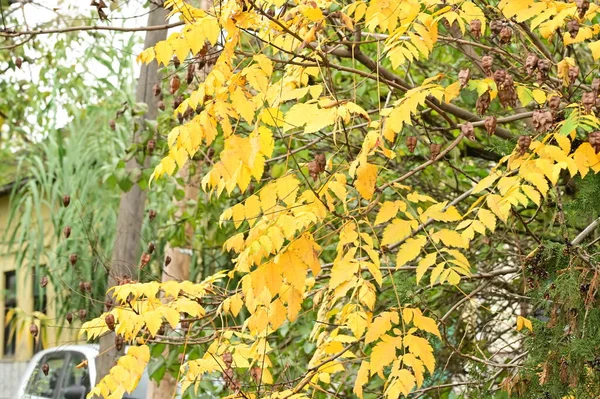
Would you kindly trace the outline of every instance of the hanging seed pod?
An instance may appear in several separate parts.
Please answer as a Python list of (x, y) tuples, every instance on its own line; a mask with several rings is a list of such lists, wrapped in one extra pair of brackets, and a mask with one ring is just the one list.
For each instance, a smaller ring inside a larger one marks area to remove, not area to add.
[(484, 125), (485, 127), (489, 136), (492, 136), (495, 132), (497, 124), (497, 120), (496, 116), (488, 116), (485, 118)]
[(418, 141), (416, 136), (408, 136), (406, 139), (406, 144), (410, 153), (414, 153), (415, 149), (417, 145)]
[(67, 240), (70, 236), (71, 232), (71, 227), (69, 226), (65, 226), (63, 229), (63, 235)]
[(470, 31), (474, 38), (476, 39), (480, 39), (481, 35), (481, 31), (482, 25), (481, 21), (478, 19), (475, 19), (471, 20), (469, 25)]
[(159, 83), (156, 83), (153, 87), (153, 95), (155, 96), (159, 96), (162, 92), (161, 87)]
[(530, 74), (534, 72), (537, 67), (538, 61), (539, 61), (539, 57), (535, 54), (531, 53), (527, 56), (525, 64), (526, 71)]
[(42, 363), (41, 370), (45, 376), (48, 376), (49, 371), (49, 367), (48, 363), (44, 363), (43, 365)]
[(500, 20), (495, 19), (495, 20), (490, 21), (490, 29), (492, 33), (493, 36), (495, 36), (499, 35), (504, 25), (502, 21)]
[(570, 20), (567, 24), (567, 32), (569, 32), (571, 36), (571, 38), (575, 38), (579, 32), (580, 26), (577, 20), (573, 19), (574, 20)]
[(231, 353), (229, 352), (224, 352), (222, 356), (223, 361), (226, 367), (229, 368), (231, 367), (233, 361), (233, 357)]
[(441, 150), (441, 144), (433, 143), (431, 143), (430, 146), (430, 154), (431, 160), (435, 160), (440, 154)]
[(180, 87), (180, 80), (178, 76), (177, 75), (173, 75), (170, 81), (170, 92), (171, 94), (175, 94), (178, 90)]
[(499, 35), (500, 40), (501, 44), (506, 44), (510, 43), (511, 39), (512, 39), (513, 31), (509, 26), (504, 26), (500, 32)]
[(114, 131), (116, 130), (116, 124), (115, 120), (109, 120), (108, 124), (109, 124), (110, 129)]
[(165, 258), (165, 266), (168, 266), (171, 262), (172, 260), (170, 256), (168, 254)]
[(17, 67), (17, 68), (21, 69), (22, 63), (23, 61), (21, 57), (17, 57), (15, 60), (15, 64)]
[(487, 76), (491, 76), (492, 74), (493, 62), (493, 58), (487, 55), (482, 57), (481, 62), (482, 69), (483, 69)]
[(582, 104), (584, 108), (586, 113), (588, 114), (592, 112), (592, 108), (595, 104), (596, 102), (597, 96), (595, 92), (585, 92), (582, 96)]
[(521, 135), (518, 139), (518, 143), (519, 153), (520, 155), (524, 155), (527, 150), (528, 150), (531, 143), (531, 136)]
[(183, 96), (179, 95), (174, 99), (173, 108), (176, 109), (180, 106), (179, 105), (184, 101)]
[(112, 301), (108, 300), (106, 300), (104, 304), (105, 307), (107, 311), (111, 310), (113, 306), (113, 305)]
[(148, 245), (148, 249), (147, 247), (148, 253), (152, 254), (154, 252), (155, 248), (155, 244), (152, 242), (151, 241)]
[(470, 69), (462, 69), (464, 70), (460, 70), (458, 76), (458, 80), (460, 84), (461, 88), (463, 88), (466, 86), (470, 79), (471, 73)]
[(548, 75), (552, 67), (552, 65), (550, 61), (545, 59), (539, 59), (537, 65), (538, 72), (537, 77), (537, 82), (540, 84), (544, 83), (548, 78)]
[(83, 292), (84, 290), (84, 282), (82, 281), (80, 281), (78, 285), (80, 291)]
[(533, 125), (537, 133), (544, 133), (548, 131), (552, 125), (553, 121), (553, 116), (551, 111), (543, 110), (537, 110), (533, 112), (532, 119)]
[(100, 9), (106, 8), (107, 6), (103, 0), (98, 0), (97, 4), (97, 8)]
[(39, 332), (38, 326), (34, 323), (32, 323), (29, 327), (29, 331), (30, 333), (34, 338), (37, 337), (37, 336)]
[(577, 7), (579, 14), (579, 18), (583, 18), (588, 10), (590, 6), (590, 4), (589, 0), (575, 0), (575, 3)]
[(73, 320), (73, 316), (71, 312), (70, 312), (66, 314), (66, 317), (65, 317), (68, 323), (71, 324)]
[(64, 195), (63, 198), (63, 205), (64, 207), (68, 207), (70, 203), (71, 199), (72, 198), (68, 195)]
[(150, 209), (149, 212), (149, 216), (148, 216), (151, 221), (155, 219), (157, 215), (157, 213), (154, 209)]
[(144, 252), (141, 257), (140, 262), (140, 268), (144, 268), (149, 262), (151, 258), (150, 254)]
[(157, 105), (158, 109), (161, 109), (159, 110), (164, 111), (166, 108), (165, 103), (161, 100), (162, 101), (158, 101)]
[(485, 91), (480, 97), (479, 96), (476, 102), (476, 109), (479, 114), (479, 115), (483, 115), (488, 109), (490, 105), (491, 99), (489, 91)]
[(117, 334), (116, 336), (115, 334), (115, 347), (117, 351), (121, 351), (123, 348), (124, 344), (124, 340), (122, 336)]
[(196, 69), (196, 64), (194, 63), (190, 63), (188, 66), (187, 70), (186, 81), (188, 85), (191, 84), (194, 78)]
[(597, 94), (596, 95), (600, 94), (600, 79), (598, 78), (594, 78), (591, 85), (592, 91), (593, 91)]
[(148, 141), (146, 147), (148, 154), (152, 155), (155, 149), (155, 140), (151, 139), (149, 140)]
[(506, 78), (507, 74), (505, 70), (501, 69), (500, 70), (496, 70), (493, 74), (493, 78), (495, 82), (498, 86), (501, 86), (504, 82)]
[(175, 68), (175, 69), (179, 68), (179, 67), (181, 63), (177, 56), (174, 55), (172, 59), (172, 62)]
[(501, 105), (505, 108), (508, 106), (516, 106), (517, 100), (517, 96), (515, 88), (513, 79), (511, 75), (507, 74), (503, 83), (499, 88), (498, 95)]
[(85, 321), (87, 317), (87, 310), (85, 309), (80, 309), (78, 313), (79, 314), (79, 318), (81, 321)]
[(43, 289), (44, 288), (48, 285), (49, 281), (47, 276), (42, 276), (40, 280), (40, 285)]
[(556, 112), (559, 110), (561, 101), (560, 97), (556, 95), (554, 95), (547, 100), (547, 104), (550, 109), (554, 112)]
[(462, 125), (461, 130), (462, 134), (469, 139), (474, 141), (476, 139), (474, 133), (474, 128), (471, 122), (466, 122), (466, 123)]
[(114, 331), (115, 329), (115, 319), (113, 315), (111, 314), (109, 314), (105, 316), (105, 322), (109, 330)]
[(194, 115), (194, 111), (189, 105), (183, 114), (184, 118), (188, 119), (192, 117)]
[(261, 382), (262, 376), (262, 368), (257, 366), (251, 368), (250, 373), (251, 378), (255, 381), (256, 384), (259, 384)]
[(87, 281), (83, 283), (83, 291), (85, 292), (89, 292), (87, 293), (91, 292), (91, 283)]
[(74, 253), (69, 256), (69, 260), (71, 264), (71, 265), (75, 265), (78, 259), (78, 255)]
[(594, 150), (596, 154), (600, 153), (600, 131), (595, 131), (597, 132), (592, 132), (588, 134), (588, 139), (589, 143), (592, 147)]
[(578, 66), (569, 66), (568, 73), (569, 82), (570, 84), (574, 84), (579, 74), (580, 70)]

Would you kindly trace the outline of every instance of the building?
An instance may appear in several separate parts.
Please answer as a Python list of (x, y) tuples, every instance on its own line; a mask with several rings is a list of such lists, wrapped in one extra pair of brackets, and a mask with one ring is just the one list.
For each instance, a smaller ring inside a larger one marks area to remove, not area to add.
[[(0, 168), (0, 313), (3, 318), (3, 326), (0, 330), (0, 399), (13, 399), (21, 376), (34, 353), (42, 349), (67, 343), (73, 343), (76, 339), (76, 330), (65, 326), (65, 322), (56, 319), (53, 299), (53, 288), (50, 284), (45, 288), (41, 287), (39, 281), (34, 272), (25, 267), (17, 268), (16, 255), (19, 248), (9, 248), (8, 244), (9, 238), (8, 223), (10, 215), (10, 197), (16, 182), (16, 160), (1, 153)], [(40, 332), (36, 340), (29, 332), (29, 326), (35, 318)], [(15, 309), (21, 310), (10, 323), (6, 323), (6, 315), (15, 314)], [(52, 231), (48, 231), (44, 240), (46, 246), (50, 241)], [(41, 216), (46, 220), (50, 219), (47, 212)], [(45, 316), (45, 321), (39, 321)]]

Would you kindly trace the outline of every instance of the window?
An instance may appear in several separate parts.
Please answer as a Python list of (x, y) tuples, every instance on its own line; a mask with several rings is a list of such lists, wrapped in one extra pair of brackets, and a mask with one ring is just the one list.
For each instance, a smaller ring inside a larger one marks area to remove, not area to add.
[[(5, 296), (5, 313), (4, 318), (6, 314), (11, 308), (15, 308), (17, 304), (16, 300), (17, 294), (17, 285), (16, 272), (14, 271), (4, 272), (4, 278), (5, 284), (4, 288)], [(15, 328), (16, 326), (14, 319), (10, 324), (5, 324), (4, 331), (4, 335), (3, 350), (4, 356), (15, 356), (16, 340)]]
[(89, 373), (87, 368), (77, 368), (77, 366), (87, 358), (81, 353), (75, 352), (71, 352), (71, 354), (68, 367), (65, 370), (65, 374), (61, 392), (58, 397), (62, 399), (66, 396), (65, 392), (70, 389), (72, 393), (76, 389), (82, 390), (82, 398), (84, 398), (91, 389), (90, 378)]
[[(61, 377), (66, 363), (66, 357), (68, 356), (68, 352), (58, 352), (56, 353), (51, 353), (45, 356), (39, 361), (30, 378), (26, 388), (25, 393), (31, 395), (42, 398), (54, 398), (54, 393), (60, 386)], [(49, 367), (47, 377), (42, 370), (42, 364), (47, 363)]]

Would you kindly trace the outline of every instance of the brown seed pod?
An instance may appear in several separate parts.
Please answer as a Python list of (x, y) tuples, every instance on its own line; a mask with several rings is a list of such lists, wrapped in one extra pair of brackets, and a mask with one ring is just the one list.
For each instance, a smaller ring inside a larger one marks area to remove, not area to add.
[(155, 140), (151, 139), (149, 140), (148, 141), (146, 147), (148, 154), (152, 155), (155, 149)]
[(226, 367), (229, 368), (231, 367), (233, 361), (233, 357), (231, 353), (229, 352), (224, 352), (222, 356), (223, 361)]
[(73, 316), (71, 312), (70, 312), (66, 314), (66, 317), (65, 317), (68, 323), (71, 324), (73, 320)]
[(476, 109), (479, 114), (479, 115), (483, 115), (486, 112), (490, 105), (491, 101), (491, 97), (489, 91), (485, 91), (480, 97), (479, 96), (476, 102)]
[(251, 368), (250, 373), (251, 378), (255, 381), (256, 384), (259, 384), (261, 382), (262, 376), (262, 368), (257, 366)]
[(79, 290), (83, 292), (85, 290), (84, 287), (84, 282), (82, 281), (80, 281), (78, 285), (79, 289)]
[(111, 314), (109, 314), (105, 316), (105, 322), (109, 330), (114, 331), (115, 329), (115, 319), (113, 315)]
[(191, 118), (194, 114), (194, 110), (189, 106), (188, 106), (183, 115), (185, 119), (191, 119)]
[(502, 21), (500, 20), (495, 19), (495, 20), (490, 21), (490, 29), (492, 33), (493, 36), (495, 36), (499, 35), (504, 25)]
[(588, 139), (589, 143), (592, 147), (594, 150), (596, 154), (600, 153), (600, 131), (595, 131), (597, 132), (592, 132), (588, 134)]
[(173, 108), (176, 109), (180, 106), (179, 105), (184, 101), (183, 96), (179, 95), (174, 99)]
[(325, 170), (326, 164), (326, 158), (324, 154), (316, 154), (313, 160), (308, 163), (308, 170), (310, 174), (314, 181), (316, 181), (319, 175)]
[(481, 30), (482, 24), (480, 20), (478, 19), (474, 19), (472, 20), (471, 20), (469, 25), (470, 31), (474, 38), (479, 39), (481, 36)]
[(48, 285), (49, 281), (47, 276), (42, 276), (40, 280), (40, 285), (43, 289), (44, 288)]
[(474, 128), (471, 122), (467, 122), (462, 125), (461, 130), (462, 134), (469, 139), (474, 141), (476, 139), (474, 133)]
[(417, 145), (418, 141), (416, 136), (407, 136), (406, 139), (406, 144), (408, 149), (410, 153), (414, 153), (415, 150)]
[(159, 110), (164, 111), (166, 108), (165, 103), (161, 100), (162, 101), (158, 101), (157, 104), (158, 109), (161, 109)]
[(103, 0), (98, 0), (97, 4), (97, 8), (100, 9), (106, 8), (107, 6)]
[(589, 113), (588, 114), (592, 112), (592, 108), (596, 103), (597, 98), (597, 94), (594, 92), (585, 92), (582, 96), (582, 105), (584, 106), (585, 112), (585, 113)]
[(17, 68), (21, 69), (22, 63), (23, 61), (21, 57), (17, 57), (15, 60), (15, 64), (17, 67)]
[(149, 253), (144, 252), (141, 257), (140, 262), (140, 268), (144, 268), (149, 262), (151, 257)]
[(539, 61), (539, 57), (535, 54), (534, 53), (530, 53), (527, 57), (526, 59), (525, 66), (526, 69), (529, 74), (532, 74), (537, 67), (538, 61)]
[(458, 80), (460, 84), (461, 88), (464, 88), (467, 84), (470, 79), (471, 73), (470, 69), (462, 69), (464, 70), (460, 70), (458, 74)]
[(170, 256), (168, 254), (165, 258), (165, 266), (168, 266), (171, 262), (172, 260)]
[(518, 98), (516, 92), (513, 79), (511, 75), (507, 74), (504, 81), (502, 85), (500, 85), (498, 93), (498, 97), (502, 106), (506, 108), (508, 106), (515, 106)]
[(147, 249), (150, 254), (152, 254), (154, 252), (155, 248), (155, 244), (152, 242), (151, 241), (148, 245)]
[(580, 71), (579, 67), (575, 66), (569, 66), (568, 73), (569, 83), (572, 84), (574, 83), (578, 76)]
[(553, 116), (551, 111), (545, 110), (537, 110), (533, 112), (532, 119), (535, 130), (539, 133), (544, 133), (549, 130), (553, 123)]
[(493, 62), (493, 58), (487, 55), (482, 57), (481, 62), (482, 69), (483, 69), (487, 76), (491, 76), (492, 74)]
[(45, 376), (48, 376), (49, 371), (49, 367), (48, 363), (44, 363), (43, 365), (42, 363), (41, 370)]
[(170, 92), (171, 94), (175, 94), (178, 90), (180, 87), (180, 80), (178, 76), (177, 75), (173, 75), (170, 81)]
[(87, 310), (85, 309), (80, 309), (78, 313), (79, 313), (79, 318), (81, 321), (85, 321), (87, 317)]
[(441, 150), (441, 144), (433, 143), (431, 143), (430, 146), (430, 154), (431, 160), (435, 160), (440, 154)]
[(69, 226), (65, 226), (63, 229), (63, 234), (66, 239), (68, 239), (70, 237), (71, 231), (71, 227)]
[(506, 44), (510, 43), (513, 33), (513, 29), (508, 26), (504, 26), (500, 32), (499, 35), (500, 40), (501, 44)]
[(149, 216), (148, 216), (151, 221), (155, 219), (157, 215), (157, 213), (154, 209), (150, 209), (149, 212)]
[(495, 132), (497, 124), (497, 120), (496, 116), (486, 116), (484, 123), (484, 125), (486, 129), (489, 136), (492, 136)]
[(117, 334), (115, 336), (115, 347), (117, 351), (121, 351), (123, 348), (124, 344), (124, 340), (122, 336)]
[(87, 281), (83, 283), (83, 291), (85, 292), (89, 292), (87, 293), (91, 292), (91, 283), (88, 281)]
[(555, 95), (548, 98), (547, 103), (548, 107), (553, 111), (555, 112), (559, 110), (560, 105), (561, 101), (560, 97), (556, 95)]
[(104, 304), (105, 307), (107, 311), (111, 310), (113, 306), (113, 305), (112, 301), (108, 300), (106, 300)]
[(527, 150), (528, 150), (531, 143), (531, 136), (521, 135), (518, 139), (518, 143), (519, 153), (520, 155), (524, 155)]
[(573, 39), (576, 37), (579, 32), (580, 26), (578, 21), (574, 19), (572, 20), (570, 20), (567, 24), (567, 30), (570, 34)]
[(161, 87), (159, 83), (156, 83), (153, 87), (153, 95), (155, 96), (159, 96), (162, 92)]
[(493, 76), (493, 78), (496, 84), (499, 86), (503, 84), (506, 78), (507, 74), (505, 70), (501, 69), (494, 71)]
[(579, 18), (583, 18), (588, 10), (590, 6), (590, 4), (589, 0), (575, 0), (575, 3), (579, 12)]
[(70, 203), (71, 199), (72, 198), (68, 195), (64, 195), (63, 198), (63, 205), (64, 207), (68, 207)]
[(31, 323), (33, 324), (30, 324), (29, 329), (30, 334), (35, 338), (38, 335), (39, 331), (38, 327), (35, 323)]
[(176, 69), (179, 68), (181, 62), (180, 61), (177, 56), (174, 55), (172, 59), (172, 62), (174, 66)]
[(78, 255), (74, 253), (69, 256), (69, 260), (71, 264), (71, 265), (75, 265), (78, 259)]
[(190, 63), (187, 69), (186, 82), (188, 85), (191, 84), (194, 78), (196, 69), (196, 64), (194, 63)]
[(545, 82), (548, 78), (548, 74), (550, 71), (552, 67), (552, 65), (550, 61), (545, 59), (539, 59), (537, 65), (538, 72), (537, 73), (537, 80), (538, 84), (541, 84)]
[(108, 123), (111, 130), (115, 131), (116, 129), (116, 124), (115, 120), (110, 119)]

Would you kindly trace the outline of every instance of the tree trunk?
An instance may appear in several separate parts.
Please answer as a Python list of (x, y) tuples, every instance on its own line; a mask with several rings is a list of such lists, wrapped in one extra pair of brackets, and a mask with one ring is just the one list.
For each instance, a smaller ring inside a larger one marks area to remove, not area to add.
[[(146, 192), (136, 184), (127, 192), (122, 194), (120, 202), (115, 243), (112, 256), (107, 286), (113, 287), (122, 277), (137, 278), (137, 274), (140, 251), (140, 240), (146, 197)], [(152, 87), (158, 80), (158, 64), (154, 62), (148, 65), (142, 65), (136, 91), (136, 102), (147, 104), (148, 110), (144, 118), (149, 119), (156, 119), (157, 113), (157, 99), (153, 96)], [(116, 350), (114, 343), (115, 335), (111, 332), (100, 338), (100, 355), (96, 358), (97, 373), (96, 382), (100, 381), (109, 371), (123, 353)], [(163, 7), (157, 7), (148, 15), (148, 26), (162, 25), (166, 22), (167, 12)], [(147, 31), (144, 44), (145, 48), (154, 46), (157, 42), (166, 39), (167, 31), (163, 30)], [(131, 170), (142, 167), (133, 155), (126, 165), (126, 169)], [(133, 142), (140, 142), (140, 131), (134, 133)]]

